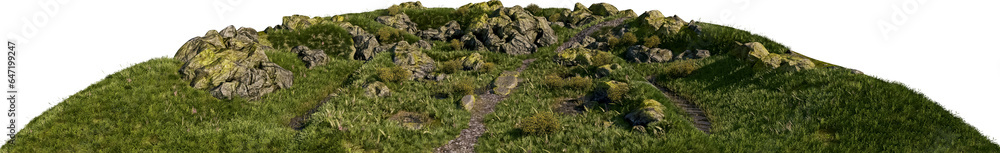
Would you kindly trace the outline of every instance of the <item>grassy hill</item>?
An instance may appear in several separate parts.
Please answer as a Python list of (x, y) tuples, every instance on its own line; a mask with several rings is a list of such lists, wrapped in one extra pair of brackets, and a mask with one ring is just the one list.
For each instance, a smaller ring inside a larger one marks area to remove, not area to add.
[[(433, 48), (419, 50), (437, 62), (434, 74), (447, 74), (447, 79), (436, 81), (425, 79), (394, 81), (385, 79), (381, 70), (394, 67), (392, 51), (381, 52), (368, 61), (330, 54), (328, 63), (310, 69), (290, 49), (297, 43), (341, 51), (343, 46), (316, 46), (315, 36), (333, 32), (337, 39), (346, 39), (342, 27), (329, 25), (348, 22), (371, 33), (413, 42), (420, 38), (411, 33), (391, 34), (376, 17), (404, 13), (422, 29), (441, 27), (454, 19), (465, 29), (490, 12), (473, 9), (500, 2), (492, 1), (455, 8), (418, 8), (401, 5), (374, 11), (316, 18), (325, 30), (303, 30), (279, 29), (259, 32), (261, 44), (267, 59), (294, 73), (294, 86), (269, 93), (257, 99), (217, 99), (209, 91), (192, 88), (179, 72), (185, 61), (163, 57), (137, 64), (115, 73), (77, 93), (32, 120), (16, 137), (16, 141), (3, 146), (2, 152), (200, 152), (204, 151), (239, 152), (432, 152), (448, 143), (468, 127), (474, 112), (463, 109), (461, 101), (465, 95), (488, 93), (503, 72), (518, 69), (524, 60), (535, 59), (518, 77), (522, 81), (481, 120), (486, 129), (474, 147), (478, 152), (806, 152), (999, 152), (1000, 148), (962, 120), (922, 94), (896, 82), (886, 81), (803, 56), (816, 64), (815, 68), (798, 71), (761, 69), (730, 53), (740, 45), (732, 42), (760, 42), (770, 53), (785, 56), (797, 54), (775, 41), (739, 29), (703, 22), (691, 23), (701, 28), (698, 32), (685, 29), (672, 34), (635, 34), (640, 39), (629, 44), (609, 46), (610, 57), (593, 59), (603, 64), (566, 66), (559, 63), (557, 48), (591, 25), (624, 17), (625, 24), (638, 23), (642, 18), (626, 14), (593, 16), (598, 20), (578, 27), (550, 26), (558, 38), (558, 43), (539, 47), (531, 54), (513, 55), (487, 50), (472, 50), (454, 46), (452, 41), (432, 40)], [(711, 50), (711, 57), (656, 63), (629, 62), (628, 46), (647, 43), (655, 35), (659, 43), (646, 46), (668, 49), (675, 55), (690, 49)], [(662, 88), (700, 107), (712, 123), (709, 133), (699, 130), (685, 108), (673, 104), (678, 101), (657, 88)], [(628, 114), (647, 107), (647, 99), (661, 103), (662, 120), (639, 126), (626, 118)], [(483, 61), (495, 66), (474, 70), (456, 68), (456, 61), (475, 53), (482, 54)], [(622, 96), (609, 101), (590, 100), (612, 89), (603, 85), (610, 81), (626, 83)], [(366, 85), (375, 81), (383, 81), (392, 93), (386, 97), (366, 96)], [(524, 7), (533, 14), (549, 20), (570, 9)], [(420, 116), (418, 128), (399, 122), (399, 116)], [(619, 64), (622, 68), (607, 73), (599, 72), (604, 64)], [(549, 132), (535, 132), (531, 125), (553, 125)], [(596, 33), (606, 33), (614, 29), (602, 28)], [(301, 129), (293, 128), (292, 124), (302, 124)]]

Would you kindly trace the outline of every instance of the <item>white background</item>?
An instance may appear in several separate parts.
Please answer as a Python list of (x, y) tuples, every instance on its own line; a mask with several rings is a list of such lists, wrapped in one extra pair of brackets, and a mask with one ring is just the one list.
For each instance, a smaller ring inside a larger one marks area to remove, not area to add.
[[(860, 0), (836, 1), (758, 0), (705, 1), (677, 1), (651, 0), (647, 1), (616, 1), (611, 3), (621, 9), (633, 9), (638, 14), (651, 9), (659, 10), (666, 15), (676, 14), (686, 20), (696, 20), (732, 26), (766, 36), (789, 47), (793, 50), (820, 60), (859, 70), (882, 79), (901, 82), (931, 98), (994, 140), (1000, 136), (1000, 126), (994, 117), (1000, 116), (999, 105), (1000, 53), (995, 44), (1000, 43), (997, 17), (1000, 13), (1000, 1), (932, 0), (888, 0), (882, 1)], [(3, 0), (0, 5), (0, 34), (20, 40), (18, 57), (19, 73), (18, 130), (34, 117), (71, 95), (115, 72), (134, 64), (158, 57), (171, 57), (184, 42), (211, 29), (221, 29), (228, 25), (251, 27), (261, 31), (268, 26), (280, 24), (282, 16), (296, 14), (324, 16), (381, 9), (404, 1), (369, 0), (332, 2), (328, 1), (286, 1), (276, 2), (225, 0), (136, 1), (117, 0), (74, 1), (50, 0), (28, 1)], [(511, 0), (502, 2), (508, 7), (536, 3), (543, 7), (572, 8), (575, 1), (558, 0), (542, 1)], [(456, 7), (474, 1), (442, 0), (424, 0), (423, 4), (428, 7)], [(601, 1), (581, 0), (586, 6)], [(7, 140), (5, 128), (2, 140)]]

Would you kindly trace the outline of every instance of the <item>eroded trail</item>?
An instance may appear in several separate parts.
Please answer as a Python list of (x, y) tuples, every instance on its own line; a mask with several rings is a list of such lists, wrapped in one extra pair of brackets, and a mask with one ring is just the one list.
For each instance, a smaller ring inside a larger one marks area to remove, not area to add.
[(711, 124), (706, 112), (703, 111), (700, 107), (684, 98), (678, 95), (672, 91), (668, 89), (652, 84), (655, 82), (655, 78), (651, 76), (647, 76), (647, 80), (652, 85), (658, 89), (677, 106), (685, 111), (692, 119), (692, 121), (696, 128), (706, 133), (706, 134), (710, 134)]
[[(496, 105), (507, 96), (502, 93), (497, 93), (493, 90), (491, 90), (486, 93), (478, 95), (477, 100), (472, 110), (468, 128), (462, 130), (456, 139), (451, 140), (445, 145), (435, 149), (435, 152), (444, 153), (451, 153), (455, 152), (460, 153), (474, 152), (474, 147), (477, 142), (477, 140), (486, 130), (485, 126), (482, 122), (485, 115), (493, 112)], [(529, 59), (522, 61), (522, 65), (513, 72), (519, 73), (527, 68), (528, 64), (532, 63), (536, 59)], [(513, 79), (517, 79), (515, 76)], [(499, 77), (497, 80), (501, 80)], [(502, 75), (501, 77), (506, 77)]]
[[(582, 42), (584, 38), (588, 36), (599, 29), (603, 27), (612, 27), (617, 26), (623, 23), (623, 22), (626, 18), (624, 17), (613, 20), (602, 22), (591, 26), (584, 29), (572, 37), (557, 48), (555, 52), (559, 53), (560, 52), (565, 49), (569, 48), (574, 42)], [(581, 45), (585, 45), (587, 44), (583, 44)]]

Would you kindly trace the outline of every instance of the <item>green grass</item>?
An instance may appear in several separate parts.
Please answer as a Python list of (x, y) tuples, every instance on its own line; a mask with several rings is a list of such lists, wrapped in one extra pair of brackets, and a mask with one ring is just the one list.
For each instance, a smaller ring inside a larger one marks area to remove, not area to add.
[[(204, 150), (233, 152), (429, 152), (453, 139), (466, 127), (471, 115), (458, 102), (469, 88), (484, 89), (503, 71), (517, 69), (525, 59), (538, 59), (519, 75), (523, 80), (511, 94), (497, 105), (495, 112), (485, 116), (483, 121), (488, 130), (478, 139), (477, 152), (661, 152), (665, 150), (680, 152), (998, 152), (1000, 148), (963, 121), (923, 95), (898, 83), (836, 69), (820, 68), (798, 72), (757, 70), (724, 54), (736, 47), (736, 42), (761, 42), (773, 53), (784, 53), (788, 48), (765, 37), (722, 25), (700, 23), (704, 33), (699, 36), (688, 30), (669, 36), (659, 36), (662, 43), (657, 46), (679, 52), (690, 48), (709, 49), (713, 56), (705, 59), (665, 63), (630, 63), (621, 58), (625, 48), (613, 48), (610, 63), (620, 64), (623, 68), (599, 78), (595, 76), (597, 65), (565, 67), (554, 62), (556, 44), (540, 48), (535, 53), (515, 56), (489, 51), (452, 50), (442, 41), (432, 41), (436, 46), (423, 52), (440, 64), (476, 53), (482, 54), (485, 62), (495, 63), (497, 67), (489, 71), (435, 70), (447, 73), (449, 78), (438, 82), (421, 80), (385, 82), (392, 94), (386, 97), (365, 97), (362, 85), (379, 80), (377, 70), (393, 66), (391, 52), (379, 53), (371, 61), (357, 61), (346, 58), (334, 58), (330, 63), (308, 70), (295, 53), (286, 52), (294, 44), (317, 45), (311, 35), (322, 34), (331, 35), (331, 39), (344, 39), (340, 27), (319, 25), (300, 31), (278, 31), (261, 37), (263, 45), (273, 45), (275, 49), (265, 50), (270, 60), (294, 72), (294, 87), (268, 94), (256, 101), (214, 99), (207, 91), (193, 89), (177, 72), (182, 62), (169, 58), (156, 58), (119, 71), (73, 95), (33, 120), (17, 136), (17, 143), (3, 145), (4, 152), (195, 152)], [(597, 88), (550, 87), (544, 80), (547, 75), (590, 77), (592, 85), (612, 80), (628, 83), (631, 90), (619, 101), (607, 104), (587, 103), (584, 111), (574, 114), (552, 114), (561, 126), (551, 133), (529, 134), (518, 128), (520, 122), (536, 114), (555, 112), (564, 99), (592, 95)], [(423, 28), (438, 27), (451, 20), (457, 20), (465, 27), (472, 18), (486, 12), (468, 12), (461, 14), (450, 8), (430, 8), (422, 10), (402, 10)], [(711, 135), (695, 128), (687, 114), (659, 91), (656, 86), (672, 89), (706, 111), (712, 122)], [(633, 126), (623, 116), (639, 108), (646, 99), (656, 100), (664, 105), (664, 120), (645, 126)], [(370, 33), (385, 26), (374, 21), (375, 17), (387, 14), (385, 9), (370, 12), (346, 14), (346, 21), (361, 27)], [(432, 119), (419, 129), (410, 129), (388, 118), (402, 110), (426, 115)], [(318, 108), (302, 130), (294, 130), (288, 126), (291, 119), (307, 112), (332, 93), (337, 95)], [(561, 43), (596, 21), (576, 29), (553, 27)], [(559, 10), (549, 8), (539, 11), (542, 16)], [(321, 43), (317, 48), (341, 49), (345, 46), (326, 46)], [(658, 76), (659, 81), (647, 82), (645, 76)], [(406, 41), (417, 41), (412, 34), (404, 34)], [(832, 65), (815, 60), (820, 67)], [(613, 16), (600, 19), (605, 21), (617, 18)]]

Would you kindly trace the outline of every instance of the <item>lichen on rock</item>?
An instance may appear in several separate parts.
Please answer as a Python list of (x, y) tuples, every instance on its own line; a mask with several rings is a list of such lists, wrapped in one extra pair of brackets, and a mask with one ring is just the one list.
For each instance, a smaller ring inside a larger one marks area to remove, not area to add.
[(209, 89), (214, 97), (222, 99), (230, 99), (234, 97), (240, 97), (250, 99), (256, 99), (263, 95), (277, 90), (291, 87), (293, 77), (292, 72), (283, 68), (276, 64), (269, 61), (266, 54), (258, 48), (257, 32), (251, 28), (242, 27), (238, 30), (231, 25), (220, 31), (211, 30), (201, 37), (192, 38), (181, 47), (173, 57), (185, 63), (179, 71), (185, 80), (191, 80), (190, 85), (197, 89)]
[(407, 79), (411, 80), (417, 78), (424, 78), (431, 72), (435, 69), (435, 61), (427, 55), (420, 50), (417, 46), (411, 45), (405, 41), (400, 41), (394, 45), (392, 49), (393, 53), (393, 63), (397, 66), (408, 71), (412, 72), (412, 75)]
[(642, 107), (626, 115), (625, 118), (630, 121), (634, 125), (646, 125), (654, 122), (661, 121), (664, 117), (663, 111), (663, 107), (660, 103), (652, 99), (648, 99), (642, 102)]

